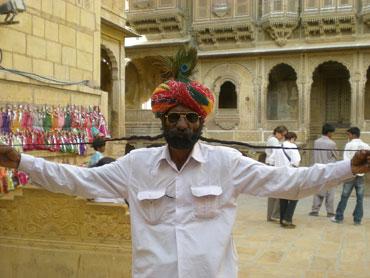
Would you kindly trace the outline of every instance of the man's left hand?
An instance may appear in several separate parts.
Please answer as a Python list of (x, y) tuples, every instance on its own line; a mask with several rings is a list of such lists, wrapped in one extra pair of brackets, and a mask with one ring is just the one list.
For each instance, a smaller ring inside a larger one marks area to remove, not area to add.
[(357, 151), (354, 156), (351, 160), (351, 165), (352, 173), (355, 174), (365, 173), (370, 172), (370, 151), (368, 150), (360, 150), (362, 151)]

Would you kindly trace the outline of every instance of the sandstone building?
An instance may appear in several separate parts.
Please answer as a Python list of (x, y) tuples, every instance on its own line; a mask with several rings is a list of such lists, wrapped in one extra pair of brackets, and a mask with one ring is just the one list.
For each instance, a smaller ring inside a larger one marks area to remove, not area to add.
[(128, 134), (148, 133), (157, 134), (159, 125), (144, 106), (159, 79), (155, 69), (151, 64), (153, 57), (173, 53), (178, 45), (191, 44), (197, 46), (200, 60), (197, 77), (212, 89), (216, 96), (216, 109), (207, 124), (205, 136), (259, 143), (263, 142), (275, 126), (284, 124), (298, 133), (299, 141), (307, 145), (320, 133), (322, 124), (326, 122), (334, 124), (339, 130), (336, 139), (341, 147), (346, 140), (345, 129), (356, 124), (363, 130), (363, 139), (370, 143), (370, 78), (370, 0), (197, 0), (193, 1), (177, 0), (131, 0), (128, 9), (128, 23), (145, 37), (128, 41), (125, 53), (131, 62), (126, 66), (126, 130)]

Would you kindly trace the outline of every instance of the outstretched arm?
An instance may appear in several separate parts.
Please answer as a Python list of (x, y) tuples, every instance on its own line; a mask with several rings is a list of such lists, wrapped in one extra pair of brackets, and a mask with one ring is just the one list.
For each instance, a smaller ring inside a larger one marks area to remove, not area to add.
[(89, 198), (103, 197), (108, 198), (127, 198), (127, 186), (130, 174), (129, 157), (101, 167), (93, 168), (86, 168), (70, 165), (50, 162), (43, 159), (24, 154), (21, 155), (12, 148), (8, 146), (0, 145), (0, 166), (10, 168), (17, 168), (29, 174), (33, 182), (50, 191), (57, 192)]
[(234, 166), (233, 182), (240, 193), (245, 193), (260, 196), (268, 196), (287, 199), (299, 199), (316, 193), (322, 190), (331, 188), (339, 184), (345, 180), (353, 177), (353, 174), (369, 172), (370, 151), (362, 151), (357, 153), (351, 161), (343, 161), (327, 164), (316, 164), (310, 167), (302, 167), (298, 168), (286, 167), (270, 167), (254, 161), (243, 158), (239, 159), (238, 165)]

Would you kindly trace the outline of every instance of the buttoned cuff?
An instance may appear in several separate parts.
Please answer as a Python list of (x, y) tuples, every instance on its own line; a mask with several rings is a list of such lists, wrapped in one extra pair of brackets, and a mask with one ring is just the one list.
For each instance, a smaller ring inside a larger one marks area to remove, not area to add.
[(18, 168), (21, 171), (27, 172), (25, 173), (32, 171), (33, 167), (34, 167), (34, 163), (36, 158), (33, 156), (22, 153), (21, 155), (21, 159)]

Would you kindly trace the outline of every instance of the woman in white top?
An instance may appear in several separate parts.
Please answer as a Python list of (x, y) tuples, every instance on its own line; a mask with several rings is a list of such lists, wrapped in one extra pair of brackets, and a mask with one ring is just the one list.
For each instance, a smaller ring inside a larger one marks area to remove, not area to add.
[[(297, 138), (296, 133), (292, 132), (288, 132), (285, 136), (285, 140), (282, 144), (283, 149), (275, 149), (272, 155), (272, 159), (274, 160), (276, 167), (287, 166), (298, 167), (301, 159), (300, 152), (296, 149), (291, 148), (297, 148), (296, 144), (294, 143)], [(280, 199), (280, 223), (282, 227), (287, 228), (295, 228), (295, 226), (292, 222), (292, 218), (297, 204), (297, 200)]]

